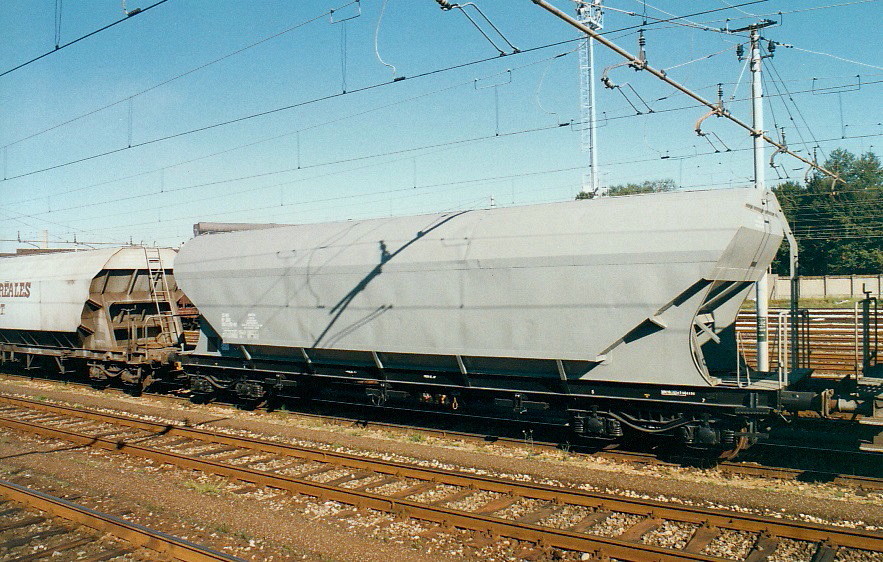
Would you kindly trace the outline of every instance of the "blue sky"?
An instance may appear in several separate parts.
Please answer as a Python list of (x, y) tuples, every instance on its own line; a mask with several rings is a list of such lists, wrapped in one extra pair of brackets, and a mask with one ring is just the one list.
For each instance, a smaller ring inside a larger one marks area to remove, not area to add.
[[(51, 241), (143, 242), (174, 246), (189, 238), (194, 222), (313, 222), (483, 207), (570, 199), (579, 191), (587, 158), (580, 146), (578, 61), (574, 42), (502, 58), (459, 11), (442, 12), (433, 0), (388, 0), (378, 27), (383, 0), (219, 2), (173, 0), (0, 78), (0, 240), (41, 238), (46, 229)], [(748, 77), (734, 52), (743, 35), (727, 35), (685, 25), (653, 24), (654, 19), (716, 9), (688, 20), (709, 27), (740, 26), (765, 16), (782, 22), (764, 31), (764, 36), (795, 48), (779, 47), (767, 69), (766, 129), (784, 125), (788, 145), (807, 154), (817, 145), (820, 157), (836, 147), (875, 152), (883, 139), (879, 26), (883, 10), (880, 1), (767, 0), (735, 9), (724, 2), (610, 0), (604, 28), (617, 43), (634, 52), (645, 12), (648, 62), (711, 99), (721, 82), (729, 110), (748, 121)], [(605, 185), (667, 177), (691, 189), (747, 185), (751, 172), (750, 136), (720, 118), (705, 121), (704, 129), (717, 134), (713, 145), (693, 133), (693, 124), (705, 111), (648, 74), (618, 67), (609, 74), (616, 83), (628, 83), (653, 110), (650, 114), (627, 86), (625, 91), (644, 114), (638, 115), (621, 92), (598, 87), (600, 166)], [(0, 5), (0, 73), (55, 46), (55, 0), (8, 0)], [(479, 0), (480, 7), (516, 46), (524, 50), (577, 37), (576, 31), (526, 0)], [(119, 0), (84, 0), (62, 4), (61, 44), (123, 17)], [(767, 171), (771, 184), (786, 173), (799, 180), (805, 171), (796, 161), (778, 157), (783, 169)], [(297, 107), (165, 140), (169, 136), (291, 105)], [(596, 46), (598, 72), (622, 59)], [(300, 24), (304, 24), (236, 54), (231, 53)], [(424, 76), (420, 74), (482, 60), (478, 63)], [(572, 1), (554, 0), (556, 6), (572, 12)], [(153, 3), (128, 0), (129, 10)], [(20, 245), (3, 241), (0, 252)], [(327, 12), (338, 7), (332, 24)]]

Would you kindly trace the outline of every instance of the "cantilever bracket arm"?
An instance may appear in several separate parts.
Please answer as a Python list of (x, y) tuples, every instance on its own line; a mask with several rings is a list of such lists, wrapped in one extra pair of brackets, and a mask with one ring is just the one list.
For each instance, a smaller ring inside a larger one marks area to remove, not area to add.
[(502, 32), (484, 13), (475, 3), (469, 2), (462, 4), (452, 3), (447, 0), (435, 0), (443, 11), (449, 11), (455, 9), (460, 10), (463, 14), (473, 25), (491, 44), (499, 53), (502, 56), (509, 54), (499, 47), (495, 41), (490, 36), (466, 10), (470, 5), (493, 30), (511, 49), (513, 53), (517, 53), (521, 50), (514, 46)]
[(775, 159), (777, 155), (781, 153), (786, 153), (781, 148), (777, 148), (771, 155), (769, 162), (770, 167), (775, 169), (776, 168)]
[(726, 112), (721, 106), (716, 106), (707, 113), (698, 119), (695, 124), (694, 129), (698, 136), (706, 136), (708, 133), (703, 132), (701, 127), (703, 122), (710, 117), (714, 116), (719, 117), (725, 116)]
[[(707, 100), (681, 84), (667, 76), (664, 72), (649, 65), (639, 57), (636, 57), (601, 34), (573, 18), (544, 0), (530, 0), (535, 4), (584, 33), (604, 46), (612, 50), (627, 60), (640, 70), (644, 70), (700, 103), (711, 109), (716, 107), (715, 103)], [(808, 159), (787, 149), (783, 144), (777, 142), (761, 131), (757, 131), (750, 125), (728, 113), (721, 114), (753, 136), (762, 138), (764, 141), (823, 173), (833, 178), (834, 182), (845, 182), (839, 175)]]
[(600, 81), (605, 87), (609, 89), (614, 89), (622, 86), (613, 82), (609, 77), (609, 72), (614, 69), (620, 67), (630, 65), (630, 62), (621, 62), (606, 67), (602, 73)]

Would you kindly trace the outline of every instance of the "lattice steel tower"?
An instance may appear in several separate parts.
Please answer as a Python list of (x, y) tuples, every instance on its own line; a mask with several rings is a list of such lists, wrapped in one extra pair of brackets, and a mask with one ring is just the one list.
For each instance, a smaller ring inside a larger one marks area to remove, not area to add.
[[(606, 189), (601, 187), (597, 153), (597, 132), (594, 67), (594, 40), (587, 35), (579, 49), (580, 82), (581, 90), (580, 97), (582, 129), (581, 134), (581, 146), (583, 151), (589, 153), (589, 171), (583, 177), (582, 192), (592, 193), (596, 196), (602, 196), (606, 194)], [(596, 31), (603, 28), (603, 14), (600, 0), (576, 0), (577, 6), (576, 10), (578, 21)]]

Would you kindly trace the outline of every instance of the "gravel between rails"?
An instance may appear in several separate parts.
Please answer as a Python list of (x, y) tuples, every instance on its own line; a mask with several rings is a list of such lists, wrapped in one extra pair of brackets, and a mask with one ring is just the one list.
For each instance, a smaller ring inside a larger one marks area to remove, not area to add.
[(186, 421), (206, 428), (296, 444), (319, 445), (344, 452), (353, 452), (390, 460), (409, 460), (418, 464), (440, 468), (455, 467), (476, 473), (561, 485), (571, 485), (593, 490), (781, 517), (794, 517), (809, 521), (883, 529), (883, 492), (869, 492), (823, 483), (795, 482), (733, 476), (712, 470), (672, 467), (637, 466), (607, 459), (568, 456), (565, 452), (551, 454), (486, 444), (465, 443), (429, 437), (419, 443), (383, 431), (325, 424), (286, 413), (247, 412), (224, 406), (195, 406), (173, 399), (154, 396), (134, 398), (116, 393), (105, 393), (55, 382), (0, 378), (0, 391), (87, 406), (105, 411), (138, 415), (153, 421)]
[[(321, 561), (358, 559), (367, 562), (387, 562), (391, 560), (437, 561), (450, 559), (453, 552), (463, 546), (454, 541), (446, 545), (440, 541), (430, 542), (416, 535), (428, 528), (425, 524), (389, 529), (381, 524), (393, 522), (394, 518), (378, 512), (358, 513), (339, 521), (332, 517), (351, 510), (350, 506), (303, 497), (203, 474), (102, 451), (71, 448), (68, 443), (30, 437), (0, 430), (0, 474), (11, 479), (24, 476), (44, 482), (47, 490), (62, 490), (79, 495), (78, 503), (140, 523), (251, 560), (259, 561), (298, 560)], [(492, 560), (506, 560), (502, 555)]]
[(692, 536), (698, 525), (680, 522), (665, 521), (660, 527), (643, 536), (641, 540), (645, 543), (675, 549), (681, 549), (685, 547)]

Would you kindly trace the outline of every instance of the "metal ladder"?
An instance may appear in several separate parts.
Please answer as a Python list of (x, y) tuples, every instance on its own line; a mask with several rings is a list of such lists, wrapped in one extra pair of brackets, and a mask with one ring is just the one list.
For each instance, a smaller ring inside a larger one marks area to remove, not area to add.
[[(149, 291), (156, 308), (160, 332), (157, 338), (158, 342), (164, 335), (169, 339), (169, 345), (174, 346), (180, 341), (181, 331), (177, 317), (177, 305), (169, 288), (168, 281), (162, 261), (160, 248), (144, 247), (145, 257), (147, 266)], [(161, 306), (162, 302), (168, 302), (169, 310), (164, 312)]]

